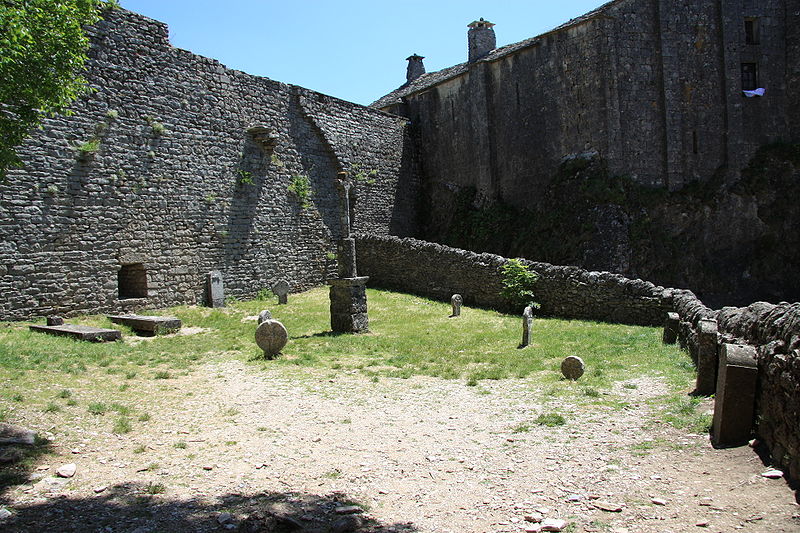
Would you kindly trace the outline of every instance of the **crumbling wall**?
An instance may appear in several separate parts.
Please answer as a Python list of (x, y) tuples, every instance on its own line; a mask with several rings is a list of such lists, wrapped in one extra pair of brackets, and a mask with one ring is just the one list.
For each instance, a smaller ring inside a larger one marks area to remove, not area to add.
[[(202, 302), (205, 273), (220, 269), (228, 296), (248, 297), (282, 277), (299, 289), (322, 283), (336, 265), (329, 255), (339, 234), (338, 197), (332, 180), (352, 162), (375, 173), (358, 187), (364, 201), (356, 203), (355, 227), (378, 233), (414, 233), (416, 186), (407, 141), (406, 120), (296, 87), (229, 69), (217, 62), (170, 46), (166, 25), (121, 9), (111, 11), (92, 29), (87, 78), (94, 92), (74, 105), (74, 116), (49, 118), (19, 149), (25, 167), (11, 171), (0, 189), (0, 319), (18, 319), (53, 313), (71, 314)], [(141, 265), (145, 268), (147, 298), (119, 298), (118, 273), (123, 265)], [(306, 201), (287, 189), (299, 177), (307, 178), (311, 191)], [(265, 145), (247, 130), (258, 124), (273, 136)], [(92, 139), (99, 144), (94, 152), (75, 148)]]

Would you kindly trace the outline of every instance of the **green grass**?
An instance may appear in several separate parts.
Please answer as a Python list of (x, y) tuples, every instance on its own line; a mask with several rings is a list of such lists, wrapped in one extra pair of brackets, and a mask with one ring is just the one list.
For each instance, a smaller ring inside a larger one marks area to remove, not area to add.
[(560, 426), (566, 424), (565, 418), (561, 415), (557, 413), (548, 413), (539, 415), (533, 422), (539, 425), (543, 425), (549, 427), (553, 427)]
[[(676, 347), (661, 344), (661, 329), (575, 320), (535, 318), (531, 345), (523, 350), (517, 349), (521, 330), (520, 317), (465, 306), (459, 319), (450, 319), (451, 304), (400, 293), (368, 289), (371, 334), (339, 335), (330, 332), (328, 289), (323, 287), (291, 296), (289, 305), (271, 307), (274, 316), (288, 328), (290, 338), (280, 357), (266, 361), (254, 341), (255, 322), (241, 320), (258, 313), (264, 306), (264, 301), (236, 301), (224, 309), (182, 306), (159, 310), (143, 310), (142, 314), (171, 315), (181, 319), (185, 327), (202, 328), (198, 334), (157, 337), (133, 344), (134, 333), (122, 326), (125, 342), (89, 343), (29, 331), (26, 324), (12, 324), (0, 329), (0, 380), (6, 380), (14, 389), (30, 391), (24, 403), (43, 407), (52, 399), (92, 398), (85, 403), (90, 414), (100, 415), (113, 410), (121, 417), (137, 417), (126, 405), (140, 401), (144, 379), (179, 381), (186, 373), (210, 361), (240, 360), (254, 367), (299, 372), (309, 369), (335, 377), (354, 370), (374, 384), (385, 378), (409, 378), (418, 375), (460, 380), (480, 394), (488, 394), (488, 381), (504, 379), (524, 379), (541, 390), (548, 401), (556, 402), (563, 397), (589, 404), (619, 405), (620, 397), (611, 393), (615, 383), (632, 390), (638, 377), (660, 378), (672, 392), (687, 390), (695, 374), (689, 357)], [(662, 403), (667, 406), (662, 419), (671, 424), (695, 430), (706, 424), (706, 417), (687, 410), (674, 396)], [(576, 382), (563, 380), (559, 368), (567, 355), (578, 355), (586, 362), (586, 374)], [(121, 328), (100, 315), (70, 318), (72, 324)], [(10, 416), (14, 411), (2, 401), (23, 401), (21, 394), (10, 391), (0, 394), (0, 408)], [(236, 417), (237, 409), (220, 409), (223, 417)], [(167, 383), (159, 385), (166, 395), (173, 388)]]

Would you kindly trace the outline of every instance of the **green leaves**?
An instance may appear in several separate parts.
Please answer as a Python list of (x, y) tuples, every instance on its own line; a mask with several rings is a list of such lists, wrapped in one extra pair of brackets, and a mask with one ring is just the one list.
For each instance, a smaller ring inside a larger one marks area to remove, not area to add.
[(529, 270), (528, 266), (523, 264), (519, 259), (509, 259), (500, 269), (503, 276), (503, 288), (500, 294), (515, 306), (524, 307), (530, 305), (535, 309), (539, 309), (539, 304), (534, 301), (534, 294), (533, 289), (539, 277), (535, 272)]
[(43, 118), (65, 111), (72, 102), (88, 90), (82, 74), (89, 42), (83, 27), (95, 23), (100, 17), (100, 9), (107, 4), (99, 0), (4, 0), (0, 5), (0, 179), (4, 178), (8, 168), (21, 165), (14, 149)]

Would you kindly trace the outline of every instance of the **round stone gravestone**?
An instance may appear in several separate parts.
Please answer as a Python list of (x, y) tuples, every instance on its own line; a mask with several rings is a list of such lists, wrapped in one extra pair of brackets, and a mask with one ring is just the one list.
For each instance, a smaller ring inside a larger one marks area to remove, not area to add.
[(571, 380), (578, 380), (584, 373), (585, 369), (585, 365), (582, 359), (576, 356), (569, 356), (563, 360), (561, 367), (561, 371), (564, 377)]
[(255, 335), (255, 339), (258, 346), (263, 350), (266, 357), (271, 358), (278, 354), (288, 341), (288, 333), (283, 324), (276, 320), (272, 320), (268, 319), (261, 323), (256, 330)]

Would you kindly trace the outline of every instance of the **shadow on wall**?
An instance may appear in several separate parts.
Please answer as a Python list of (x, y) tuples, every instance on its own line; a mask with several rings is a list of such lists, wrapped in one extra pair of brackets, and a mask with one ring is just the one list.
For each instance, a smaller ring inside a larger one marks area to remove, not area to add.
[(417, 218), (420, 211), (419, 183), (416, 177), (418, 173), (414, 171), (415, 162), (413, 156), (412, 144), (408, 138), (408, 130), (406, 129), (402, 146), (401, 166), (398, 175), (398, 181), (396, 187), (389, 228), (389, 234), (400, 237), (411, 237), (416, 235), (419, 225)]
[(153, 495), (159, 486), (154, 484), (124, 483), (107, 488), (102, 494), (85, 498), (57, 498), (38, 503), (15, 507), (13, 515), (3, 524), (5, 532), (55, 531), (68, 532), (100, 531), (107, 527), (118, 533), (140, 531), (171, 531), (218, 532), (230, 524), (234, 530), (247, 532), (266, 531), (277, 533), (295, 531), (380, 531), (413, 532), (418, 530), (409, 523), (384, 524), (357, 514), (342, 515), (336, 512), (337, 507), (351, 505), (353, 500), (340, 492), (325, 496), (312, 494), (288, 492), (266, 492), (252, 496), (224, 494), (214, 499), (215, 503), (206, 503), (209, 495), (189, 500), (172, 500), (162, 495)]

